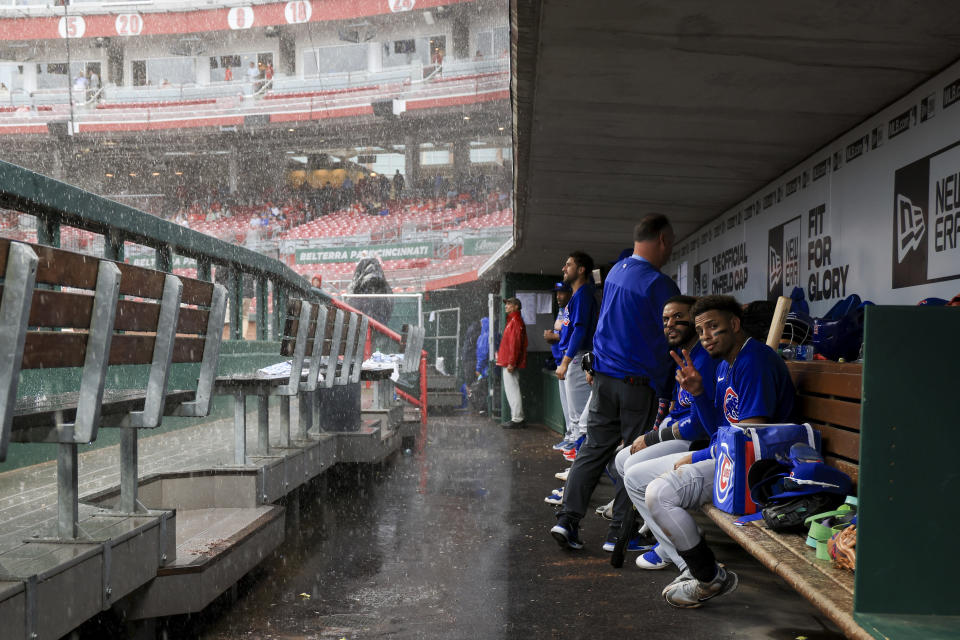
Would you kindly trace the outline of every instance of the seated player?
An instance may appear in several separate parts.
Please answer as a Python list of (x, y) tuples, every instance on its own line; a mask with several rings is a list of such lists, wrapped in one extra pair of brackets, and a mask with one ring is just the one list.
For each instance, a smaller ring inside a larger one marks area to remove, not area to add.
[[(731, 296), (707, 296), (698, 300), (691, 309), (700, 344), (718, 363), (714, 380), (707, 382), (697, 369), (689, 350), (682, 350), (682, 357), (672, 353), (678, 367), (675, 380), (693, 398), (693, 410), (714, 440), (719, 424), (786, 422), (793, 411), (794, 388), (784, 361), (773, 349), (747, 336), (741, 326), (742, 306)], [(712, 500), (715, 465), (713, 440), (709, 448), (691, 453), (678, 453), (649, 460), (633, 466), (627, 473), (627, 489), (640, 500), (635, 503), (660, 544), (658, 551), (668, 557), (682, 570), (681, 575), (665, 587), (662, 594), (670, 605), (682, 608), (696, 608), (707, 600), (734, 590), (739, 582), (736, 574), (721, 567), (700, 534), (693, 518), (687, 511)], [(706, 391), (707, 384), (716, 387), (713, 399)]]
[[(692, 397), (674, 382), (670, 411), (659, 424), (659, 428), (642, 435), (616, 455), (616, 468), (621, 478), (626, 478), (631, 468), (644, 461), (672, 454), (688, 452), (693, 441), (698, 439), (707, 440), (710, 436), (692, 410)], [(688, 350), (696, 368), (708, 379), (713, 379), (716, 363), (699, 343), (690, 312), (696, 298), (679, 294), (667, 300), (662, 313), (663, 331), (669, 347), (673, 351)], [(670, 559), (652, 551), (637, 558), (638, 567), (646, 569), (660, 569), (670, 565)], [(642, 502), (642, 497), (631, 492), (631, 487), (637, 483), (625, 479), (625, 487), (634, 504)], [(713, 397), (713, 388), (706, 390), (711, 401)]]

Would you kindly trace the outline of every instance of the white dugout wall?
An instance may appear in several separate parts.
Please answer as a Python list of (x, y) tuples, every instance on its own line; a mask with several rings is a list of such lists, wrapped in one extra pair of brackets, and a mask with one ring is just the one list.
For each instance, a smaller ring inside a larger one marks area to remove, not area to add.
[(848, 132), (687, 238), (680, 239), (665, 272), (677, 278), (681, 291), (694, 295), (713, 293), (733, 294), (742, 302), (788, 295), (794, 286), (802, 286), (814, 317), (823, 315), (836, 301), (854, 293), (879, 304), (914, 304), (930, 295), (949, 299), (960, 292), (960, 62), (955, 64)]

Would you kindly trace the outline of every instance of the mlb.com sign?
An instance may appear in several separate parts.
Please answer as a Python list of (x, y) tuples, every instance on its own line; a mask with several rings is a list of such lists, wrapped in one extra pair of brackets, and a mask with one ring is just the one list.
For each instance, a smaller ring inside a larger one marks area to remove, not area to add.
[(348, 262), (356, 262), (364, 258), (373, 257), (378, 257), (382, 260), (392, 260), (418, 258), (433, 258), (433, 244), (428, 242), (421, 243), (407, 243), (397, 244), (331, 248), (312, 248), (296, 250), (296, 264), (310, 264)]
[(960, 278), (960, 145), (956, 144), (895, 171), (893, 214), (893, 254), (892, 287), (899, 288)]

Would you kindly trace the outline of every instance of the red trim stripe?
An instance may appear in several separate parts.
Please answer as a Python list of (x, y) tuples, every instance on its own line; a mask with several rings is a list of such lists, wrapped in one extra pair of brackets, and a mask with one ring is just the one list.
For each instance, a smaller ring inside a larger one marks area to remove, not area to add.
[(425, 291), (431, 291), (478, 280), (479, 276), (477, 270), (473, 270), (468, 272), (434, 280), (425, 283)]
[(506, 99), (510, 98), (510, 90), (500, 90), (484, 93), (450, 97), (444, 98), (436, 98), (406, 101), (407, 110), (434, 108), (465, 105)]
[(0, 125), (0, 135), (21, 134), (44, 134), (48, 133), (48, 128), (46, 124), (39, 125)]
[(186, 120), (137, 121), (123, 122), (91, 123), (79, 123), (79, 132), (131, 131), (152, 130), (158, 130), (174, 128), (194, 128), (220, 126), (243, 125), (243, 116), (227, 116), (225, 117), (211, 117)]

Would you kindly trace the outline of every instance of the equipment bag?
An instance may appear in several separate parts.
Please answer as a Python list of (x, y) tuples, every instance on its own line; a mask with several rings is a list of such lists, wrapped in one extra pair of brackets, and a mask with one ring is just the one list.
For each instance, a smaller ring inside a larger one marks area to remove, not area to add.
[(756, 460), (777, 457), (786, 458), (792, 445), (799, 442), (805, 443), (820, 452), (820, 434), (808, 424), (769, 424), (745, 426), (721, 426), (718, 431), (715, 453), (716, 462), (714, 483), (713, 502), (716, 507), (728, 513), (742, 515), (756, 513), (757, 507), (751, 496), (747, 476), (749, 469)]

